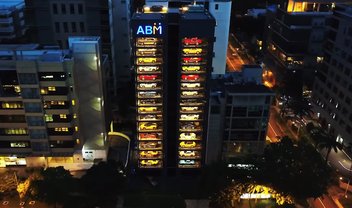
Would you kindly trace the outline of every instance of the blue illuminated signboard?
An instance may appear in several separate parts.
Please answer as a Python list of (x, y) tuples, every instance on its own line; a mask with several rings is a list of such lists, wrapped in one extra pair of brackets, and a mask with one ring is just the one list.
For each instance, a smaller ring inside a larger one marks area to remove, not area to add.
[(155, 23), (152, 25), (139, 25), (136, 33), (138, 35), (162, 35), (162, 27), (161, 23)]

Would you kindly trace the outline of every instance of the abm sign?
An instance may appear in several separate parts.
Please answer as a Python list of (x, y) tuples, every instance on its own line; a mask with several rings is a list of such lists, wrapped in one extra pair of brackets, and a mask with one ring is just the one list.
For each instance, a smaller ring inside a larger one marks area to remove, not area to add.
[(138, 26), (138, 28), (136, 34), (139, 35), (162, 35), (162, 28), (161, 23), (155, 23), (152, 25), (142, 25)]

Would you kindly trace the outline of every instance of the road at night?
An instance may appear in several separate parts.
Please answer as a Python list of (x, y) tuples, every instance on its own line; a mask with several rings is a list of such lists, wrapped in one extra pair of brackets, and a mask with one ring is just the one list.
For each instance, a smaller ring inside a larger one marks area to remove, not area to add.
[(235, 37), (231, 32), (230, 34), (228, 47), (227, 54), (227, 68), (229, 72), (240, 71), (243, 64), (249, 64), (249, 60), (246, 59), (244, 55), (246, 53), (241, 49), (242, 47), (241, 46), (235, 38)]
[(285, 136), (285, 134), (281, 129), (278, 124), (276, 119), (277, 115), (277, 113), (273, 106), (272, 108), (271, 106), (269, 121), (268, 126), (267, 136), (270, 138), (271, 142), (277, 142), (279, 141), (278, 138), (279, 137)]

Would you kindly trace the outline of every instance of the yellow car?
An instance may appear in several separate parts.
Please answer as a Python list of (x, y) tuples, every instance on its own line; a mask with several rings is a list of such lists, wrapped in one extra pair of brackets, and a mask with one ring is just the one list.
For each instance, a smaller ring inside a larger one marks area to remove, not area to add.
[(149, 58), (138, 58), (137, 61), (139, 63), (156, 63), (157, 58), (156, 60), (156, 58), (151, 58), (147, 57)]
[(138, 110), (140, 112), (152, 112), (157, 111), (157, 107), (139, 107)]
[(157, 128), (157, 124), (152, 122), (143, 122), (139, 123), (139, 129), (142, 130), (156, 130)]
[(199, 54), (203, 51), (202, 50), (201, 48), (185, 48), (187, 49), (183, 49), (183, 53), (188, 54)]
[(159, 160), (142, 160), (140, 163), (141, 165), (146, 166), (153, 166), (158, 164), (159, 162)]
[(154, 157), (159, 155), (160, 151), (141, 151), (140, 154), (141, 157), (148, 157), (149, 158)]
[(192, 148), (196, 147), (196, 143), (193, 141), (184, 141), (180, 142), (180, 147), (185, 148)]
[(137, 44), (140, 45), (156, 45), (158, 40), (157, 38), (152, 38), (148, 37), (146, 38), (138, 38), (137, 40)]
[(200, 71), (201, 67), (199, 66), (183, 66), (182, 69), (184, 71)]

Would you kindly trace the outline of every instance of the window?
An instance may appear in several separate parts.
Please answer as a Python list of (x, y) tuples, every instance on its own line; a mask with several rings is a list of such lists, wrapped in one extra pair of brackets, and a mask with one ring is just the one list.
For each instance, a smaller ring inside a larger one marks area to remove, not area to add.
[(84, 33), (85, 31), (85, 27), (84, 22), (80, 22), (80, 32)]
[(23, 135), (27, 134), (27, 129), (23, 128), (11, 128), (7, 129), (4, 129), (5, 136), (6, 135)]
[(56, 33), (60, 33), (60, 23), (59, 22), (55, 22), (55, 31)]
[(11, 148), (22, 148), (29, 147), (29, 143), (27, 142), (11, 142), (10, 145)]
[(45, 152), (49, 150), (49, 147), (47, 142), (32, 142), (31, 145), (33, 151), (45, 151)]
[(23, 107), (23, 103), (19, 101), (20, 102), (1, 102), (1, 108), (4, 109), (22, 109)]
[(219, 8), (219, 4), (215, 4), (215, 10), (218, 10)]
[(44, 124), (44, 122), (42, 116), (27, 116), (27, 122), (29, 126), (43, 126)]
[(71, 22), (72, 32), (77, 32), (76, 22)]
[(44, 117), (46, 122), (53, 122), (53, 118), (52, 115), (45, 114)]
[(211, 107), (211, 114), (220, 114), (220, 106), (214, 105), (212, 106)]
[(33, 103), (25, 102), (24, 105), (25, 111), (28, 112), (42, 112), (42, 108), (41, 103), (37, 102), (39, 103)]
[(74, 4), (70, 4), (70, 14), (74, 14), (75, 12)]
[(82, 4), (78, 4), (78, 12), (79, 14), (83, 14), (83, 5)]
[(68, 128), (66, 127), (58, 127), (54, 129), (56, 130), (54, 131), (59, 132), (68, 132)]
[(56, 88), (54, 87), (48, 87), (48, 91), (56, 91)]
[(62, 14), (66, 14), (66, 5), (65, 4), (61, 4), (61, 12)]
[(58, 14), (58, 9), (57, 4), (52, 4), (53, 13), (56, 14)]
[(65, 114), (60, 114), (60, 119), (67, 119), (67, 115)]
[(37, 88), (22, 88), (22, 93), (21, 93), (23, 98), (28, 99), (38, 99), (39, 97), (39, 93)]
[(20, 84), (37, 84), (37, 77), (35, 73), (19, 73), (18, 76), (19, 76), (19, 80)]
[(63, 28), (65, 33), (66, 33), (70, 32), (68, 30), (68, 23), (67, 22), (63, 22)]

